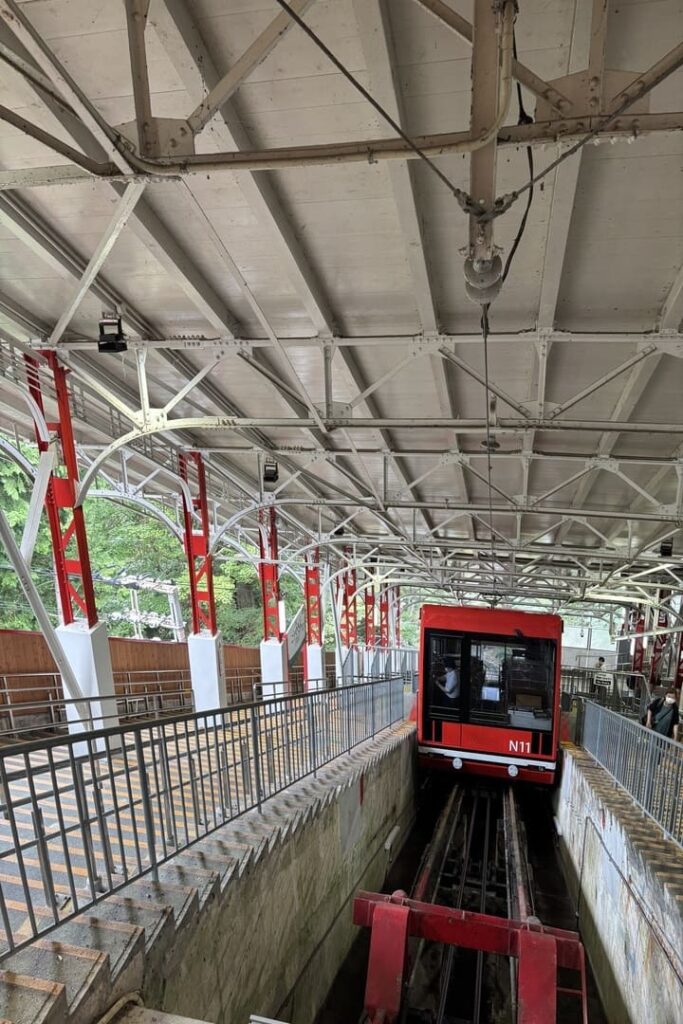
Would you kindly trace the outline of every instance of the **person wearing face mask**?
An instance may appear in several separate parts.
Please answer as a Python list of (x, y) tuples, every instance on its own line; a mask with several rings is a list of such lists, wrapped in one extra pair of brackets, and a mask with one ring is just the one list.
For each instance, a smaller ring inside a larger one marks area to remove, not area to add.
[(670, 688), (666, 692), (664, 697), (653, 700), (648, 708), (646, 725), (658, 733), (669, 738), (673, 738), (675, 730), (679, 722), (679, 711), (677, 703), (676, 689)]

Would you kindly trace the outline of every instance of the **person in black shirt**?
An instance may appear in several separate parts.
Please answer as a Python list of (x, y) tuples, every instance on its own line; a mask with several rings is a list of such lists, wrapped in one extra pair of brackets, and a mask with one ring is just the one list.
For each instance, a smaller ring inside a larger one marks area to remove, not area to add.
[(646, 725), (658, 733), (669, 738), (673, 738), (675, 729), (679, 722), (679, 711), (677, 703), (676, 689), (670, 688), (663, 698), (655, 698), (648, 707)]

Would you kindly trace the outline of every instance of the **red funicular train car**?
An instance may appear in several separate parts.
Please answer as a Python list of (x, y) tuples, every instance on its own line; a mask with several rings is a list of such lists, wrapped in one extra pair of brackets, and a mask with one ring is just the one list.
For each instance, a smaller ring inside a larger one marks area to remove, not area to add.
[(513, 610), (426, 605), (421, 614), (419, 681), (417, 707), (418, 746), (421, 763), (473, 774), (504, 777), (549, 784), (553, 782), (557, 765), (560, 719), (560, 677), (562, 621), (557, 615), (519, 612)]

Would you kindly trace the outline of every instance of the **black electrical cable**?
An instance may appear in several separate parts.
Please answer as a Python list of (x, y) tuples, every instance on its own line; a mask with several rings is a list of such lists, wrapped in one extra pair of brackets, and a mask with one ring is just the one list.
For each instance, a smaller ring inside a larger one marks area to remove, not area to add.
[[(506, 260), (502, 275), (502, 282), (506, 280), (513, 260), (524, 233), (528, 218), (534, 194), (533, 183), (529, 190), (526, 206), (516, 235)], [(518, 104), (518, 125), (533, 123), (533, 118), (529, 115), (524, 107), (521, 84), (518, 80), (516, 85)], [(526, 145), (526, 151), (530, 181), (534, 176), (534, 164), (532, 146)], [(516, 37), (513, 28), (513, 56), (517, 61), (517, 52)]]

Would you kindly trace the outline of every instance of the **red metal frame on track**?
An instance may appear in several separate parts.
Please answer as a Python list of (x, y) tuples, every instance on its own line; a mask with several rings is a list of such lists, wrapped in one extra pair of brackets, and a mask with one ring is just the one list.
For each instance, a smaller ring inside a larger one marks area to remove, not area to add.
[[(83, 509), (75, 506), (79, 478), (66, 371), (53, 351), (42, 351), (49, 365), (55, 391), (58, 420), (47, 423), (48, 429), (57, 436), (64, 475), (58, 475), (55, 468), (51, 474), (45, 498), (60, 605), (61, 620), (67, 625), (75, 621), (79, 612), (84, 615), (91, 628), (98, 621)], [(25, 356), (28, 389), (37, 406), (45, 414), (38, 362), (30, 356)], [(36, 429), (37, 446), (41, 453), (47, 451), (49, 446)], [(74, 580), (80, 581), (80, 591), (75, 584)]]
[[(188, 497), (183, 490), (184, 542), (189, 572), (192, 613), (192, 632), (197, 635), (204, 628), (214, 635), (217, 631), (217, 622), (213, 580), (213, 560), (210, 551), (210, 523), (205, 471), (202, 454), (196, 450), (179, 454), (179, 474), (190, 490), (191, 507), (188, 503)], [(195, 530), (193, 512), (198, 516), (200, 529)]]
[[(361, 892), (354, 898), (353, 923), (372, 929), (364, 1006), (373, 1024), (391, 1024), (399, 1017), (408, 960), (408, 939), (412, 937), (518, 959), (517, 1006), (517, 1024), (552, 1024), (557, 1018), (557, 991), (580, 998), (583, 1022), (588, 1023), (584, 950), (578, 935), (573, 932), (410, 900), (400, 891), (390, 895)], [(580, 988), (572, 989), (558, 986), (557, 968), (574, 970), (579, 974)]]

